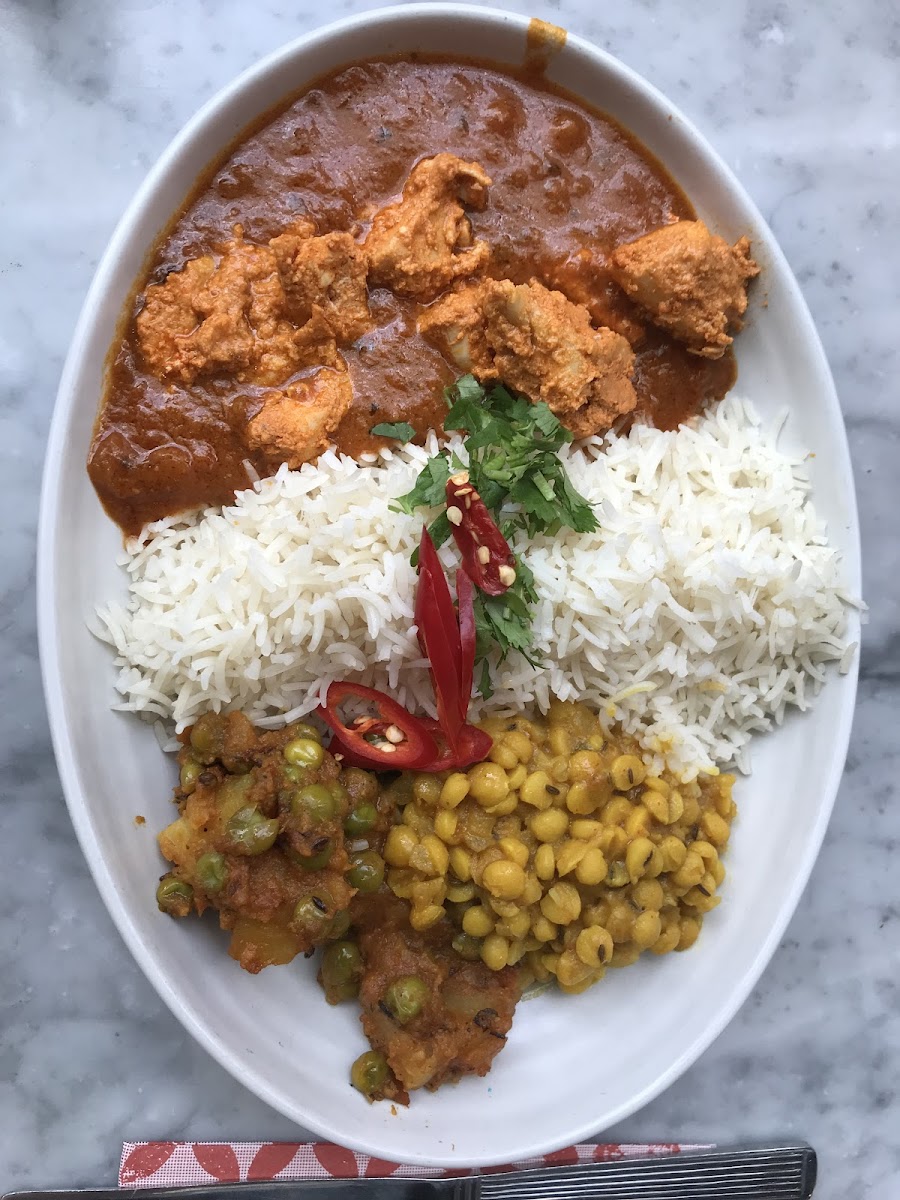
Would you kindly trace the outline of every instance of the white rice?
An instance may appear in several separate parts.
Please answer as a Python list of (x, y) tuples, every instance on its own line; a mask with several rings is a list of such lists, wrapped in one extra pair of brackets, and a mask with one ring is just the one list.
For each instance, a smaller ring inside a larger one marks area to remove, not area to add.
[[(781, 452), (749, 403), (732, 396), (691, 427), (672, 433), (637, 425), (628, 436), (595, 439), (563, 452), (573, 484), (595, 504), (601, 527), (594, 533), (541, 537), (515, 546), (533, 570), (540, 598), (535, 619), (535, 647), (544, 660), (536, 669), (517, 654), (494, 669), (495, 694), (489, 702), (473, 701), (472, 714), (537, 707), (545, 712), (552, 696), (583, 699), (639, 737), (646, 751), (686, 778), (725, 762), (748, 768), (746, 746), (753, 733), (781, 723), (789, 704), (805, 710), (823, 683), (829, 662), (848, 670), (855, 647), (844, 645), (846, 596), (839, 561), (811, 504), (803, 459)], [(313, 711), (332, 680), (349, 677), (390, 691), (409, 707), (433, 713), (430, 684), (412, 624), (416, 575), (408, 560), (420, 536), (422, 517), (392, 512), (392, 501), (409, 489), (436, 442), (386, 451), (359, 464), (330, 450), (314, 464), (261, 481), (226, 507), (157, 522), (128, 544), (120, 560), (130, 576), (128, 602), (101, 606), (95, 632), (117, 649), (119, 707), (185, 728), (204, 710), (240, 707), (256, 722), (273, 727)], [(448, 567), (457, 562), (450, 544), (441, 553)]]

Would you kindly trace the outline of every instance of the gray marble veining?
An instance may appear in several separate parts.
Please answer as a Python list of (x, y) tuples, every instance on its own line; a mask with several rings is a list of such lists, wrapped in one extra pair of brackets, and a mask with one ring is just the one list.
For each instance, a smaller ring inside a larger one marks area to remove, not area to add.
[[(783, 944), (754, 994), (720, 1039), (675, 1086), (612, 1133), (612, 1137), (718, 1140), (784, 1134), (808, 1137), (821, 1152), (820, 1197), (859, 1199), (900, 1195), (900, 810), (897, 797), (900, 678), (900, 619), (897, 461), (900, 443), (897, 409), (900, 211), (900, 9), (885, 0), (825, 0), (817, 5), (740, 0), (716, 6), (697, 0), (633, 0), (602, 7), (585, 0), (537, 0), (528, 10), (594, 39), (661, 87), (693, 118), (737, 172), (771, 223), (803, 287), (837, 378), (857, 474), (871, 618), (864, 645), (859, 707), (846, 775), (822, 857)], [(112, 1181), (122, 1138), (297, 1138), (297, 1129), (246, 1092), (190, 1041), (134, 966), (103, 908), (75, 843), (56, 778), (40, 691), (35, 633), (33, 552), (40, 463), (58, 375), (77, 312), (102, 247), (144, 173), (180, 124), (223, 83), (263, 54), (325, 18), (313, 5), (233, 0), (0, 0), (0, 504), (3, 510), (0, 707), (0, 953), (0, 1183), (17, 1186)], [(327, 11), (335, 16), (376, 5), (338, 0)]]

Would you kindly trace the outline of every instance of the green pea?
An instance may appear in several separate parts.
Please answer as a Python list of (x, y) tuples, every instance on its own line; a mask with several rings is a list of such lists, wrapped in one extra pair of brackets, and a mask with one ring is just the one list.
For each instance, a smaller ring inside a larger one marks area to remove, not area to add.
[(283, 747), (283, 756), (290, 765), (303, 768), (314, 768), (320, 766), (324, 758), (324, 750), (320, 743), (310, 738), (294, 738)]
[(345, 983), (352, 978), (359, 975), (362, 970), (362, 958), (358, 947), (350, 940), (340, 940), (332, 943), (324, 950), (322, 964), (323, 976), (333, 983)]
[(180, 880), (172, 874), (167, 874), (160, 882), (156, 892), (157, 903), (160, 911), (175, 917), (185, 917), (190, 913), (193, 901), (193, 888), (187, 883)]
[(333, 939), (342, 939), (349, 929), (351, 924), (351, 920), (349, 911), (345, 909), (336, 912), (328, 931), (329, 937)]
[(346, 803), (348, 799), (348, 793), (340, 781), (336, 779), (328, 783), (328, 788), (335, 800), (340, 804)]
[(350, 859), (350, 869), (347, 875), (348, 883), (362, 893), (369, 893), (377, 891), (384, 880), (385, 866), (384, 860), (375, 851), (365, 850), (352, 855)]
[(309, 739), (317, 742), (321, 742), (321, 735), (318, 729), (310, 723), (299, 721), (290, 725), (289, 730), (293, 739), (300, 738)]
[(360, 768), (344, 766), (341, 775), (342, 783), (353, 796), (356, 803), (364, 801), (376, 801), (379, 791), (379, 785), (375, 775)]
[(393, 982), (385, 992), (384, 1003), (396, 1020), (404, 1025), (419, 1015), (427, 1000), (428, 990), (423, 980), (416, 976), (403, 976)]
[(326, 928), (330, 920), (329, 912), (334, 903), (330, 893), (324, 890), (320, 890), (314, 894), (303, 897), (297, 903), (294, 909), (291, 924), (300, 929), (315, 936), (319, 936)]
[(321, 982), (330, 1003), (338, 1003), (343, 1000), (355, 998), (359, 991), (359, 978), (362, 972), (362, 958), (358, 947), (351, 941), (342, 940), (330, 943), (323, 952), (321, 968)]
[(337, 810), (337, 805), (334, 797), (327, 787), (321, 784), (310, 784), (295, 791), (291, 797), (291, 811), (296, 818), (301, 819), (308, 817), (316, 824), (324, 823), (333, 820)]
[(374, 1099), (388, 1081), (390, 1075), (386, 1059), (382, 1054), (370, 1050), (361, 1055), (351, 1066), (351, 1082), (354, 1087), (370, 1100)]
[[(334, 842), (330, 839), (320, 839), (314, 845), (320, 848), (312, 855), (302, 855), (292, 849), (288, 850), (288, 856), (295, 864), (308, 871), (320, 870), (328, 864), (334, 852)], [(320, 846), (320, 842), (325, 844)]]
[(465, 933), (459, 933), (452, 941), (452, 947), (459, 956), (467, 961), (478, 961), (480, 958), (480, 951), (481, 943), (479, 939)]
[(205, 892), (209, 894), (215, 894), (222, 890), (227, 880), (228, 872), (227, 866), (224, 856), (217, 852), (206, 852), (197, 860), (195, 871), (197, 881)]
[(180, 769), (180, 786), (182, 790), (187, 793), (193, 793), (203, 768), (194, 758), (188, 758), (182, 765)]
[(351, 837), (357, 837), (371, 831), (377, 820), (377, 810), (373, 804), (364, 802), (355, 807), (347, 816), (344, 826), (346, 834)]
[(239, 810), (228, 822), (228, 831), (230, 842), (237, 853), (248, 855), (257, 855), (271, 849), (280, 831), (280, 823), (276, 818), (266, 819), (258, 809), (251, 807), (246, 807)]
[(222, 749), (224, 734), (224, 721), (221, 716), (211, 713), (206, 713), (200, 717), (191, 730), (190, 737), (191, 746), (200, 762), (208, 765), (217, 758)]

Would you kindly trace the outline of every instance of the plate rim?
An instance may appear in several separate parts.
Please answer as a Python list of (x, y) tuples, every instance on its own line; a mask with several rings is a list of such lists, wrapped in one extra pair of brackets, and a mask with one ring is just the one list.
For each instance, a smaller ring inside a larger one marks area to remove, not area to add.
[[(440, 2), (390, 6), (365, 11), (310, 30), (264, 56), (219, 89), (176, 133), (142, 181), (116, 225), (93, 276), (72, 335), (55, 400), (45, 455), (38, 522), (36, 579), (38, 639), (42, 681), (55, 758), (69, 813), (83, 854), (109, 914), (137, 965), (182, 1026), (229, 1074), (269, 1106), (318, 1135), (377, 1157), (381, 1152), (376, 1141), (353, 1135), (298, 1107), (274, 1102), (265, 1079), (223, 1044), (186, 1003), (166, 976), (161, 974), (118, 891), (104, 856), (95, 845), (89, 806), (81, 784), (62, 690), (56, 608), (59, 585), (54, 547), (59, 533), (60, 465), (66, 450), (66, 429), (75, 404), (77, 378), (100, 301), (108, 289), (116, 261), (132, 236), (132, 226), (182, 150), (223, 105), (298, 52), (370, 24), (394, 21), (463, 19), (492, 22), (528, 32), (528, 16), (480, 5)], [(650, 1084), (600, 1122), (581, 1121), (562, 1138), (553, 1136), (529, 1146), (529, 1154), (544, 1154), (589, 1137), (633, 1114), (677, 1080), (717, 1038), (745, 1001), (771, 959), (808, 883), (830, 820), (844, 768), (856, 702), (859, 656), (857, 651), (847, 677), (848, 696), (833, 731), (833, 752), (826, 797), (821, 803), (786, 901), (754, 958), (731, 987), (715, 1018)], [(581, 36), (567, 31), (567, 42), (679, 121), (681, 131), (715, 162), (724, 179), (737, 192), (756, 222), (770, 236), (769, 248), (803, 324), (802, 334), (816, 361), (823, 388), (822, 400), (841, 418), (840, 458), (849, 483), (847, 537), (850, 550), (842, 556), (849, 589), (860, 595), (860, 535), (854, 476), (842, 413), (827, 357), (805, 299), (775, 236), (735, 174), (697, 127), (656, 87), (608, 51)], [(453, 1153), (412, 1151), (400, 1161), (431, 1168), (461, 1165)], [(473, 1166), (493, 1166), (510, 1158), (486, 1153), (466, 1161)]]

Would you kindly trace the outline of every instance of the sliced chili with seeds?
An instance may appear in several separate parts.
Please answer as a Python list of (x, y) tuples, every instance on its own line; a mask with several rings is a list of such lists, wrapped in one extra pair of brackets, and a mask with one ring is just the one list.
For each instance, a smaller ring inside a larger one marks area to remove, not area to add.
[[(329, 747), (332, 754), (341, 754), (346, 765), (385, 770), (424, 769), (438, 757), (438, 748), (433, 737), (421, 720), (410, 713), (390, 697), (379, 691), (362, 685), (344, 681), (331, 683), (327, 692), (325, 705), (319, 712), (334, 734)], [(375, 714), (368, 713), (345, 722), (339, 714), (339, 705), (348, 700), (363, 701)]]
[[(378, 770), (412, 769), (429, 772), (466, 768), (486, 758), (494, 741), (487, 733), (465, 722), (472, 690), (476, 645), (473, 580), (465, 569), (457, 571), (457, 613), (442, 565), (427, 530), (422, 530), (415, 612), (420, 648), (428, 659), (439, 719), (414, 717), (390, 697), (377, 690), (348, 682), (331, 683), (321, 715), (334, 733), (328, 749), (349, 765)], [(337, 709), (344, 700), (364, 701), (368, 712), (344, 722)]]
[(515, 558), (505, 538), (481, 497), (469, 481), (469, 473), (464, 471), (451, 476), (446, 485), (447, 515), (456, 544), (462, 557), (465, 570), (474, 584), (487, 595), (500, 596), (516, 581)]

